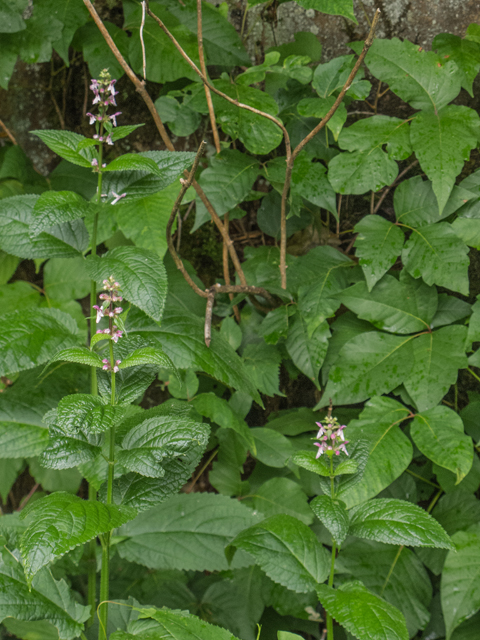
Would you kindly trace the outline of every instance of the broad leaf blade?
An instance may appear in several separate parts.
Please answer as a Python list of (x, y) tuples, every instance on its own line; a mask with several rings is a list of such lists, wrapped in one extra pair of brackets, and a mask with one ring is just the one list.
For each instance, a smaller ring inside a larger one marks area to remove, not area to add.
[(323, 495), (315, 498), (310, 504), (311, 509), (318, 518), (330, 532), (338, 545), (341, 546), (347, 536), (349, 527), (349, 517), (344, 504), (341, 500), (332, 499), (329, 495)]

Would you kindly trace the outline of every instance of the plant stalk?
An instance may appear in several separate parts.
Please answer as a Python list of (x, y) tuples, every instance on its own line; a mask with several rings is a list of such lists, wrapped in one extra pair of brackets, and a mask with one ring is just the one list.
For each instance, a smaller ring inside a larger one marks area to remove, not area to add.
[[(329, 587), (333, 587), (334, 576), (335, 570), (336, 546), (336, 541), (332, 536), (331, 566), (328, 584)], [(327, 640), (334, 640), (333, 620), (331, 616), (327, 610), (326, 614)], [(333, 456), (330, 456), (330, 468), (331, 476), (330, 474), (331, 484), (331, 498), (334, 499), (335, 497), (334, 481)]]

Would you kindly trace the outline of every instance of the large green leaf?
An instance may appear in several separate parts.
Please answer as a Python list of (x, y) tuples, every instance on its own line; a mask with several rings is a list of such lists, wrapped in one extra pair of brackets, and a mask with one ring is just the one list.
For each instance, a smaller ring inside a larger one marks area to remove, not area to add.
[(394, 264), (402, 249), (404, 242), (404, 235), (399, 227), (388, 221), (384, 218), (376, 215), (365, 216), (354, 228), (358, 234), (354, 244), (359, 262), (365, 276), (369, 291), (374, 285)]
[(402, 252), (402, 261), (406, 270), (415, 278), (421, 277), (429, 285), (436, 284), (467, 295), (469, 290), (468, 273), (468, 267), (469, 263), (467, 246), (460, 240), (448, 223), (441, 222), (434, 224), (414, 229)]
[(313, 531), (297, 519), (285, 514), (273, 516), (256, 525), (242, 531), (232, 542), (227, 551), (231, 556), (234, 548), (245, 550), (254, 557), (257, 563), (273, 581), (283, 585), (294, 591), (302, 593), (310, 591), (326, 579), (329, 569), (329, 561), (327, 551), (318, 541)]
[(359, 640), (408, 640), (409, 636), (404, 617), (398, 609), (379, 597), (368, 591), (359, 581), (345, 584), (336, 590), (326, 585), (318, 585), (316, 590), (321, 603), (332, 617)]
[(461, 85), (461, 81), (456, 64), (430, 51), (426, 51), (421, 47), (412, 43), (407, 40), (401, 41), (397, 38), (389, 39), (375, 39), (369, 51), (365, 61), (372, 74), (389, 85), (391, 90), (415, 109), (438, 110), (449, 103), (458, 95)]
[(469, 159), (471, 150), (476, 147), (480, 132), (480, 119), (476, 111), (465, 106), (449, 105), (437, 111), (420, 112), (414, 119), (411, 125), (411, 139), (413, 148), (422, 168), (432, 183), (433, 190), (437, 198), (440, 214), (442, 213), (454, 185), (456, 176), (460, 173), (464, 163)]
[(63, 349), (78, 342), (78, 330), (75, 321), (67, 314), (56, 309), (44, 309), (16, 311), (2, 316), (3, 328), (0, 338), (0, 353), (1, 357), (0, 376), (32, 368), (48, 361), (59, 349)]
[(127, 507), (120, 508), (114, 505), (106, 505), (99, 502), (87, 501), (65, 492), (57, 492), (31, 503), (22, 512), (22, 518), (30, 514), (35, 515), (21, 539), (21, 548), (26, 576), (30, 582), (35, 574), (43, 567), (55, 559), (60, 557), (77, 546), (101, 534), (116, 528), (135, 517), (136, 513), (134, 509)]
[(412, 338), (391, 335), (373, 331), (358, 335), (347, 342), (340, 351), (338, 360), (330, 369), (328, 382), (321, 401), (316, 407), (326, 406), (331, 398), (334, 404), (353, 404), (373, 396), (388, 393), (402, 383), (412, 370), (413, 364), (413, 357)]
[(118, 246), (101, 257), (91, 256), (86, 262), (86, 268), (90, 277), (100, 283), (109, 276), (113, 276), (120, 284), (122, 296), (135, 305), (156, 321), (161, 321), (167, 292), (167, 280), (165, 268), (159, 257), (151, 251), (139, 247), (125, 246)]
[[(87, 64), (91, 77), (98, 78), (102, 70), (107, 68), (113, 78), (119, 79), (123, 76), (124, 70), (118, 62), (97, 26), (93, 21), (89, 21), (76, 31), (72, 44), (73, 48), (83, 54), (83, 59)], [(125, 32), (118, 26), (104, 19), (103, 23), (110, 36), (125, 59), (128, 59), (129, 44), (130, 40)]]
[(369, 457), (361, 480), (350, 489), (347, 484), (338, 491), (337, 497), (344, 501), (349, 508), (366, 500), (373, 497), (388, 486), (405, 471), (412, 459), (413, 449), (411, 442), (398, 426), (402, 420), (408, 417), (410, 412), (400, 403), (390, 398), (384, 397), (376, 397), (367, 402), (358, 420), (351, 421), (344, 435), (352, 442), (362, 439), (368, 443)]
[(92, 146), (77, 151), (78, 145), (85, 140), (84, 136), (73, 132), (61, 130), (37, 130), (29, 132), (39, 137), (52, 151), (53, 151), (61, 157), (76, 165), (91, 168), (92, 166), (91, 162), (95, 157), (95, 151)]
[(283, 435), (271, 429), (264, 427), (258, 427), (250, 430), (255, 440), (256, 450), (256, 458), (266, 465), (272, 467), (279, 468), (283, 468), (292, 456), (294, 450), (291, 441)]
[(90, 607), (85, 607), (78, 603), (66, 583), (62, 580), (56, 582), (49, 571), (45, 570), (36, 575), (31, 586), (27, 584), (22, 566), (16, 559), (5, 550), (3, 554), (3, 559), (0, 563), (0, 622), (6, 618), (13, 617), (18, 620), (39, 622), (47, 620), (57, 628), (59, 640), (72, 640), (78, 637), (84, 628), (84, 624), (89, 617)]
[(455, 473), (457, 477), (457, 484), (464, 478), (471, 468), (473, 460), (473, 444), (471, 438), (465, 434), (462, 421), (458, 414), (448, 407), (440, 405), (427, 411), (417, 414), (411, 426), (410, 432), (413, 440), (420, 451), (435, 463)]
[(135, 415), (123, 422), (121, 426), (121, 432), (126, 433), (121, 442), (122, 449), (116, 455), (118, 462), (129, 470), (151, 478), (161, 478), (166, 474), (162, 464), (186, 454), (190, 448), (198, 447), (204, 449), (208, 443), (209, 427), (191, 419), (190, 410), (183, 406), (173, 407), (164, 404), (157, 407)]
[(332, 15), (339, 15), (350, 19), (357, 24), (354, 13), (353, 4), (353, 0), (301, 0), (297, 3), (306, 9), (314, 9), (321, 12)]
[(437, 51), (439, 55), (452, 60), (456, 63), (461, 80), (462, 87), (468, 91), (473, 98), (473, 82), (480, 69), (480, 47), (478, 42), (477, 42), (448, 33), (441, 33), (436, 35), (432, 42), (432, 49)]
[[(428, 319), (422, 317), (424, 309), (418, 309), (417, 304), (418, 300), (411, 296), (412, 286), (399, 281), (392, 276), (386, 275), (369, 292), (366, 284), (362, 282), (356, 284), (337, 295), (337, 296), (345, 306), (356, 313), (359, 318), (369, 321), (379, 329), (394, 333), (407, 334), (429, 329)], [(423, 285), (422, 289), (427, 289), (427, 296), (429, 288)], [(421, 301), (422, 290), (418, 297)]]
[(301, 315), (297, 313), (294, 318), (293, 323), (289, 326), (288, 333), (285, 345), (288, 353), (296, 366), (319, 388), (318, 375), (326, 355), (328, 346), (328, 340), (331, 335), (328, 324), (325, 320), (309, 335), (307, 323), (304, 320)]
[(261, 402), (259, 395), (247, 374), (240, 358), (228, 343), (216, 331), (212, 331), (212, 341), (208, 349), (204, 341), (204, 320), (184, 309), (167, 309), (160, 326), (133, 309), (128, 316), (127, 328), (130, 332), (138, 334), (146, 339), (160, 344), (165, 352), (179, 369), (191, 368), (197, 370), (202, 370), (227, 385), (246, 392), (256, 400)]
[[(259, 167), (258, 162), (254, 157), (244, 154), (239, 151), (226, 149), (210, 159), (210, 167), (201, 172), (199, 183), (219, 216), (223, 215), (245, 199), (249, 193), (257, 176)], [(210, 220), (210, 216), (203, 203), (197, 195), (195, 223), (193, 231), (200, 227), (205, 222)]]
[(33, 237), (30, 236), (31, 226), (34, 222), (34, 207), (39, 196), (29, 195), (22, 195), (3, 199), (0, 203), (0, 248), (6, 252), (22, 258), (78, 257), (80, 251), (84, 250), (88, 243), (88, 236), (83, 222), (79, 220), (63, 224), (50, 229), (48, 233), (44, 231)]
[(383, 543), (410, 546), (421, 546), (451, 549), (455, 547), (448, 536), (436, 520), (425, 511), (416, 505), (402, 500), (384, 498), (371, 500), (353, 508), (350, 512), (350, 527), (349, 534), (362, 538), (379, 541)]
[(383, 187), (392, 183), (398, 175), (398, 166), (394, 159), (389, 158), (379, 147), (375, 147), (367, 152), (363, 151), (356, 151), (352, 153), (340, 153), (330, 161), (328, 177), (335, 191), (341, 194), (361, 194), (371, 191), (377, 191)]
[(459, 369), (467, 368), (467, 358), (465, 354), (465, 348), (467, 333), (466, 327), (458, 325), (442, 327), (438, 330), (420, 335), (413, 341), (414, 365), (410, 375), (404, 381), (405, 388), (412, 398), (421, 412), (435, 407), (445, 395), (452, 384), (456, 382)]
[(33, 210), (33, 220), (30, 229), (31, 234), (35, 236), (58, 224), (75, 220), (83, 217), (93, 209), (92, 205), (84, 200), (80, 195), (72, 191), (45, 191), (36, 201)]
[(85, 429), (78, 429), (72, 432), (66, 432), (54, 424), (50, 424), (49, 431), (49, 439), (47, 444), (42, 453), (40, 460), (43, 467), (56, 470), (71, 469), (85, 463), (93, 462), (101, 453), (101, 440), (99, 436), (92, 435)]
[(316, 496), (310, 504), (312, 511), (329, 531), (339, 546), (341, 546), (347, 536), (349, 527), (349, 517), (344, 504), (341, 500), (334, 499), (327, 495)]
[(454, 535), (453, 539), (456, 545), (456, 551), (449, 552), (445, 562), (441, 583), (441, 592), (442, 608), (446, 626), (446, 634), (447, 640), (451, 638), (453, 631), (464, 621), (476, 613), (480, 608), (480, 536), (474, 533), (459, 532)]
[[(120, 555), (130, 561), (138, 563), (153, 569), (185, 569), (203, 571), (225, 570), (228, 566), (224, 554), (224, 547), (238, 533), (258, 521), (253, 512), (236, 500), (223, 496), (210, 493), (193, 493), (174, 496), (160, 506), (142, 513), (133, 521), (120, 530), (121, 535), (126, 537), (117, 547)], [(243, 557), (244, 564), (249, 564)]]
[(191, 402), (200, 415), (208, 418), (222, 427), (228, 429), (234, 430), (240, 437), (246, 446), (255, 454), (256, 450), (255, 441), (247, 424), (236, 415), (226, 400), (217, 396), (213, 392), (196, 395)]
[(248, 376), (260, 392), (270, 396), (279, 395), (284, 395), (279, 388), (280, 377), (279, 379), (282, 356), (278, 348), (274, 345), (262, 343), (256, 343), (254, 344), (248, 344), (244, 349), (242, 354), (246, 372)]
[(48, 260), (43, 270), (44, 280), (44, 290), (47, 297), (57, 300), (70, 300), (83, 298), (90, 292), (90, 283), (85, 268), (85, 263), (83, 258), (79, 257), (77, 258), (55, 258)]
[(307, 496), (298, 483), (286, 478), (276, 477), (268, 480), (253, 492), (252, 496), (255, 509), (262, 513), (267, 517), (282, 513), (290, 515), (294, 517), (308, 525), (312, 524), (313, 520), (313, 516), (308, 504)]

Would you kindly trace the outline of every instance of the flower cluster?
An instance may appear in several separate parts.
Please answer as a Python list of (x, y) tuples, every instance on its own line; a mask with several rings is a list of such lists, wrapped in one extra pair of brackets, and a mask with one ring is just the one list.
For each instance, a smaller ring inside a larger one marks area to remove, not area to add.
[[(119, 93), (115, 89), (116, 80), (112, 79), (106, 68), (100, 74), (99, 79), (92, 79), (90, 87), (94, 94), (93, 105), (98, 105), (98, 114), (88, 112), (90, 126), (95, 124), (96, 132), (92, 138), (100, 143), (105, 143), (109, 145), (113, 145), (112, 133), (113, 127), (117, 126), (117, 117), (122, 113), (118, 112), (108, 115), (108, 110), (111, 105), (116, 106), (115, 96)], [(99, 158), (94, 158), (91, 163), (94, 171), (99, 171)], [(103, 162), (102, 167), (107, 166)]]
[(319, 448), (316, 457), (317, 459), (324, 453), (330, 456), (339, 455), (341, 451), (347, 455), (348, 455), (346, 445), (349, 441), (345, 440), (343, 430), (347, 427), (344, 425), (339, 425), (338, 420), (329, 413), (329, 415), (325, 417), (323, 424), (319, 422), (316, 423), (319, 428), (317, 435), (315, 439), (319, 441), (313, 444)]
[[(123, 310), (122, 307), (116, 306), (116, 302), (121, 302), (123, 298), (120, 294), (120, 284), (111, 276), (103, 281), (103, 285), (104, 292), (98, 297), (103, 301), (101, 305), (94, 305), (93, 308), (96, 313), (96, 322), (99, 323), (103, 317), (108, 318), (109, 322), (109, 326), (102, 330), (100, 329), (95, 333), (108, 335), (116, 344), (122, 336), (124, 332), (119, 329), (115, 322)], [(119, 360), (115, 361), (113, 368), (109, 359), (103, 359), (103, 369), (115, 372), (119, 370), (118, 366), (121, 361)]]

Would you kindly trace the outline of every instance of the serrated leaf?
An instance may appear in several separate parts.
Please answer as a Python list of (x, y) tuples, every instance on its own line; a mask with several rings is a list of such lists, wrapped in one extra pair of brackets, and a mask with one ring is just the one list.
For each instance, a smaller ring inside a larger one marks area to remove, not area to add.
[(2, 199), (0, 203), (0, 248), (4, 251), (19, 257), (28, 259), (39, 258), (68, 257), (78, 257), (80, 251), (85, 249), (88, 243), (88, 236), (83, 222), (75, 221), (56, 226), (50, 229), (48, 233), (43, 232), (34, 237), (30, 237), (30, 228), (34, 221), (34, 207), (38, 197), (33, 195), (23, 195)]
[(25, 621), (49, 621), (56, 627), (60, 640), (72, 640), (78, 637), (84, 628), (84, 624), (89, 616), (89, 607), (85, 607), (79, 604), (64, 581), (56, 581), (46, 569), (35, 577), (31, 586), (27, 585), (22, 565), (5, 552), (4, 559), (0, 564), (0, 622), (9, 617)]
[(453, 100), (458, 94), (460, 90), (460, 78), (457, 72), (457, 65), (451, 61), (446, 62), (442, 57), (430, 51), (426, 51), (407, 40), (401, 41), (397, 38), (390, 39), (376, 39), (368, 51), (365, 61), (373, 75), (389, 85), (390, 89), (415, 109), (431, 110), (438, 110)]
[(90, 436), (86, 430), (80, 430), (70, 433), (51, 425), (49, 429), (49, 439), (46, 446), (42, 452), (40, 460), (42, 467), (58, 470), (71, 469), (85, 463), (93, 462), (101, 453), (101, 442), (98, 436)]
[(88, 541), (100, 534), (116, 528), (135, 517), (136, 511), (128, 507), (120, 508), (114, 505), (106, 505), (99, 502), (86, 501), (68, 493), (58, 492), (29, 504), (22, 512), (22, 518), (34, 513), (37, 517), (30, 523), (22, 538), (20, 546), (24, 560), (25, 573), (29, 582), (40, 569), (55, 559), (60, 557), (75, 547)]
[(353, 404), (372, 396), (387, 393), (402, 383), (412, 370), (413, 364), (413, 357), (412, 338), (395, 336), (377, 332), (367, 332), (359, 335), (349, 340), (340, 351), (338, 360), (329, 371), (329, 379), (321, 401), (316, 408), (325, 407), (331, 397), (334, 404)]
[(101, 433), (108, 430), (116, 422), (120, 421), (126, 412), (126, 407), (108, 405), (101, 397), (86, 394), (72, 394), (64, 397), (59, 403), (52, 421), (66, 433), (74, 433), (79, 430), (83, 429), (87, 432), (96, 433)]
[(171, 371), (176, 371), (175, 366), (170, 359), (162, 350), (157, 347), (144, 347), (135, 350), (120, 362), (119, 367), (120, 370), (130, 367), (148, 364), (153, 364)]
[(353, 508), (350, 512), (350, 534), (362, 538), (373, 540), (387, 544), (441, 548), (450, 549), (455, 548), (449, 537), (435, 519), (418, 506), (403, 500), (389, 499), (374, 499)]
[(456, 382), (459, 369), (466, 368), (468, 363), (465, 353), (465, 347), (467, 335), (466, 327), (458, 325), (453, 325), (428, 333), (418, 336), (413, 342), (414, 365), (410, 374), (404, 381), (405, 388), (412, 398), (421, 412), (435, 407), (445, 395), (452, 384)]
[(224, 554), (224, 547), (240, 531), (259, 521), (248, 508), (233, 499), (210, 493), (193, 493), (174, 496), (162, 505), (141, 514), (132, 522), (120, 530), (121, 535), (127, 538), (117, 546), (120, 556), (126, 559), (154, 569), (191, 569), (201, 571), (225, 570), (228, 566)]
[(349, 517), (344, 504), (341, 500), (334, 499), (327, 495), (322, 495), (315, 498), (311, 501), (310, 506), (313, 512), (318, 518), (323, 525), (327, 528), (338, 545), (341, 546), (347, 536), (349, 527)]
[(469, 263), (467, 246), (457, 237), (450, 224), (444, 222), (414, 229), (402, 252), (402, 261), (406, 270), (415, 278), (421, 277), (429, 285), (435, 284), (447, 287), (451, 290), (468, 295), (469, 286), (468, 281), (468, 267)]
[(289, 327), (287, 338), (285, 344), (287, 351), (295, 365), (319, 388), (318, 375), (326, 355), (328, 346), (328, 340), (331, 335), (327, 321), (322, 322), (309, 336), (307, 325), (302, 316), (297, 313), (292, 323)]
[(448, 105), (437, 111), (421, 112), (415, 117), (411, 125), (411, 139), (413, 148), (422, 168), (432, 183), (433, 190), (437, 198), (440, 214), (442, 213), (454, 185), (456, 176), (460, 173), (464, 163), (469, 159), (471, 150), (476, 146), (480, 133), (480, 118), (474, 110), (464, 106)]
[(36, 201), (33, 210), (33, 219), (30, 227), (30, 231), (33, 236), (37, 236), (42, 232), (58, 224), (75, 220), (83, 217), (93, 209), (95, 206), (87, 202), (79, 195), (72, 191), (45, 191)]
[(327, 551), (318, 541), (313, 531), (294, 517), (286, 515), (277, 515), (269, 518), (260, 523), (241, 532), (231, 543), (227, 551), (231, 555), (233, 547), (246, 551), (254, 557), (257, 563), (273, 581), (283, 585), (294, 591), (302, 593), (310, 591), (326, 579), (329, 569), (329, 561)]
[(86, 138), (74, 132), (58, 130), (37, 130), (29, 132), (39, 137), (52, 151), (53, 151), (61, 157), (76, 165), (91, 168), (92, 166), (91, 162), (95, 157), (95, 151), (91, 148), (84, 149), (78, 152), (77, 149), (78, 144)]
[(436, 35), (432, 42), (432, 49), (437, 51), (439, 55), (452, 60), (456, 63), (461, 80), (462, 87), (466, 89), (473, 98), (473, 82), (480, 69), (480, 47), (478, 42), (470, 41), (467, 37), (463, 38), (449, 33), (441, 33)]
[(473, 458), (473, 446), (471, 438), (465, 435), (461, 418), (453, 410), (441, 405), (421, 413), (417, 414), (412, 423), (410, 430), (411, 436), (419, 450), (435, 463), (455, 473), (457, 477), (457, 485), (471, 469)]
[(402, 283), (392, 276), (386, 275), (369, 292), (365, 283), (360, 282), (336, 295), (345, 306), (356, 313), (359, 318), (369, 321), (378, 329), (400, 334), (407, 334), (429, 329), (429, 324), (421, 315), (421, 311), (417, 307), (415, 298), (411, 296), (410, 288)]
[(75, 321), (68, 315), (56, 309), (32, 309), (34, 310), (17, 311), (6, 314), (2, 317), (3, 327), (0, 337), (0, 354), (1, 358), (0, 375), (4, 375), (32, 368), (47, 362), (57, 350), (78, 343), (78, 330)]
[(57, 352), (53, 358), (51, 358), (50, 362), (62, 361), (78, 363), (99, 368), (103, 367), (102, 360), (99, 355), (84, 347), (71, 347)]
[(328, 465), (323, 459), (317, 459), (315, 451), (297, 451), (291, 460), (299, 466), (323, 477), (329, 477), (331, 473), (330, 467)]
[(150, 158), (142, 156), (138, 154), (124, 154), (119, 156), (110, 162), (103, 170), (104, 172), (115, 171), (145, 171), (157, 175), (161, 175), (161, 171), (155, 162)]
[(173, 458), (181, 457), (186, 454), (190, 447), (197, 447), (204, 449), (208, 443), (209, 431), (208, 425), (202, 424), (191, 419), (186, 410), (182, 406), (178, 409), (160, 406), (134, 416), (122, 424), (122, 431), (128, 430), (121, 444), (122, 449), (116, 455), (118, 462), (131, 471), (135, 472), (147, 477), (160, 478), (166, 474), (163, 465), (164, 460), (169, 461)]
[(276, 477), (268, 480), (253, 492), (252, 498), (255, 509), (262, 513), (267, 517), (278, 514), (288, 514), (296, 518), (307, 525), (313, 524), (313, 517), (308, 504), (307, 496), (299, 484), (287, 478)]
[(405, 471), (412, 459), (413, 449), (411, 442), (399, 427), (403, 419), (408, 418), (410, 412), (400, 403), (390, 398), (384, 397), (376, 397), (367, 402), (358, 420), (350, 422), (345, 433), (347, 439), (354, 443), (358, 440), (365, 440), (368, 446), (369, 455), (361, 480), (353, 486), (340, 487), (337, 497), (345, 502), (349, 508), (375, 496), (388, 486)]
[(262, 343), (247, 345), (243, 351), (243, 358), (247, 375), (260, 392), (270, 396), (279, 395), (284, 395), (279, 388), (279, 376), (282, 357), (276, 346)]
[(86, 260), (86, 270), (90, 277), (100, 283), (109, 276), (113, 276), (120, 284), (122, 296), (134, 304), (156, 321), (161, 321), (167, 292), (167, 280), (165, 268), (159, 257), (151, 251), (139, 247), (125, 246), (118, 246), (101, 257), (92, 256)]
[(364, 273), (369, 290), (371, 290), (374, 285), (394, 264), (402, 249), (404, 242), (404, 235), (399, 227), (377, 215), (366, 216), (355, 226), (355, 230), (358, 234), (355, 240), (356, 255), (360, 258), (359, 263)]
[(454, 630), (465, 620), (470, 617), (480, 609), (480, 591), (479, 587), (480, 569), (480, 537), (473, 533), (459, 532), (454, 535), (453, 539), (456, 545), (456, 551), (451, 551), (447, 556), (442, 574), (441, 589), (442, 608), (446, 627), (446, 638), (450, 639)]

